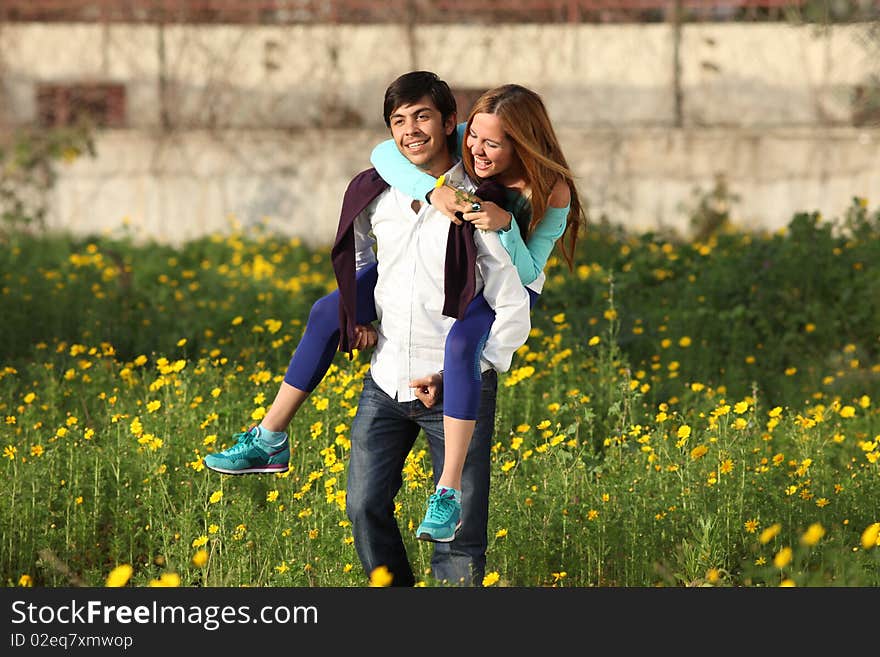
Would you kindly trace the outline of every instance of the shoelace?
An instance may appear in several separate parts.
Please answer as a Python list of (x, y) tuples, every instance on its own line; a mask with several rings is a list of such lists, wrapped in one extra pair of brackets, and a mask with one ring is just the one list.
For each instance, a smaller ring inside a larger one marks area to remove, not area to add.
[(431, 520), (436, 520), (440, 522), (446, 522), (451, 516), (455, 508), (454, 499), (454, 494), (448, 491), (445, 493), (436, 492), (430, 496), (426, 515)]
[(247, 449), (251, 446), (256, 436), (255, 432), (249, 430), (245, 432), (236, 434), (233, 437), (237, 443), (225, 451), (227, 456), (237, 456)]

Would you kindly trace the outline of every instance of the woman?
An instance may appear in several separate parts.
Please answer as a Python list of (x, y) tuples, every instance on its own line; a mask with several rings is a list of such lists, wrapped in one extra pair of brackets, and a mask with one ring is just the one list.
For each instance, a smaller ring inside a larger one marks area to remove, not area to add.
[[(508, 189), (508, 206), (513, 214), (492, 202), (479, 201), (477, 205), (413, 166), (389, 139), (375, 148), (370, 159), (381, 176), (389, 183), (414, 198), (424, 198), (454, 221), (468, 221), (481, 230), (497, 230), (534, 304), (544, 284), (543, 269), (556, 242), (567, 235), (560, 244), (562, 254), (571, 269), (580, 226), (585, 220), (584, 211), (570, 170), (542, 100), (537, 93), (520, 85), (508, 84), (487, 91), (475, 102), (467, 122), (459, 127), (463, 164), (475, 183), (491, 178)], [(458, 517), (462, 468), (475, 424), (480, 395), (480, 351), (495, 316), (481, 295), (475, 296), (464, 316), (457, 320), (446, 341), (443, 377), (443, 396), (445, 451), (444, 467), (416, 536), (422, 540), (453, 541)]]

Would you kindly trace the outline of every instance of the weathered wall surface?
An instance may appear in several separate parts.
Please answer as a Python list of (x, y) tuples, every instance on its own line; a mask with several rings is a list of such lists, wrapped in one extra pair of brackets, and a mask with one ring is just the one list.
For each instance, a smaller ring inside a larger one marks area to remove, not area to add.
[[(81, 233), (115, 231), (124, 221), (135, 236), (174, 243), (214, 232), (226, 232), (233, 219), (244, 225), (265, 223), (273, 230), (300, 237), (314, 246), (328, 244), (334, 236), (342, 194), (350, 177), (367, 166), (370, 149), (387, 134), (381, 129), (311, 129), (302, 131), (225, 131), (220, 135), (202, 131), (188, 131), (163, 137), (143, 131), (111, 131), (99, 137), (97, 159), (82, 159), (64, 166), (53, 202), (52, 225)], [(626, 130), (562, 128), (559, 135), (594, 217), (603, 215), (636, 231), (668, 227), (686, 234), (689, 226), (680, 204), (690, 202), (695, 185), (709, 191), (717, 174), (723, 174), (740, 201), (733, 206), (735, 222), (748, 228), (772, 230), (786, 225), (795, 212), (819, 210), (828, 218), (841, 214), (855, 194), (876, 201), (880, 187), (880, 130), (792, 128), (771, 130), (646, 128)]]
[(57, 25), (9, 24), (0, 26), (0, 120), (12, 125), (32, 123), (36, 113), (34, 88), (37, 83), (116, 82), (126, 87), (126, 129), (100, 132), (97, 157), (63, 165), (51, 212), (51, 224), (83, 232), (115, 230), (126, 216), (132, 231), (145, 237), (174, 242), (224, 228), (230, 215), (247, 224), (264, 220), (317, 244), (332, 238), (342, 190), (349, 176), (368, 165), (369, 150), (386, 135), (381, 117), (382, 95), (387, 84), (400, 73), (419, 67), (436, 71), (458, 90), (478, 90), (513, 80), (542, 93), (593, 212), (634, 228), (685, 227), (679, 206), (697, 185), (708, 189), (716, 174), (724, 174), (742, 201), (735, 209), (738, 219), (749, 226), (773, 228), (787, 223), (794, 211), (819, 209), (829, 217), (840, 212), (854, 195), (876, 197), (880, 186), (879, 129), (854, 127), (854, 95), (877, 71), (861, 25), (837, 26), (828, 31), (777, 24), (699, 24), (685, 26), (679, 47), (680, 74), (676, 78), (674, 33), (669, 25), (519, 25), (419, 26), (410, 31), (401, 25), (252, 27), (239, 26)]

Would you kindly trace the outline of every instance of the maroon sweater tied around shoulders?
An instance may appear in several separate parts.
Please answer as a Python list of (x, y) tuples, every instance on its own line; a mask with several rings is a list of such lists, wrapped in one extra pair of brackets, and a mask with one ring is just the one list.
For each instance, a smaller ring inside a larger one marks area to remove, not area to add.
[[(352, 179), (344, 195), (336, 237), (330, 253), (340, 295), (339, 313), (340, 329), (340, 351), (350, 355), (355, 334), (356, 316), (356, 286), (354, 220), (377, 196), (389, 187), (373, 167), (360, 173)], [(473, 224), (466, 222), (459, 224), (450, 221), (446, 250), (444, 273), (444, 298), (443, 315), (460, 319), (476, 293), (476, 249)], [(484, 201), (491, 201), (503, 207), (505, 202), (505, 187), (488, 179), (477, 188), (475, 195)]]

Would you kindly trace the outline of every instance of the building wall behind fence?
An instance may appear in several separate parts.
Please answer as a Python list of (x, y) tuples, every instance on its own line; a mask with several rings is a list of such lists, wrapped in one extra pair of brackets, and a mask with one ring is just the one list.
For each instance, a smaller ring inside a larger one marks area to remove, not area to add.
[(37, 114), (35, 85), (114, 82), (125, 89), (125, 128), (97, 133), (98, 157), (63, 165), (50, 212), (52, 226), (86, 232), (118, 229), (124, 217), (138, 236), (174, 242), (224, 228), (232, 215), (245, 225), (263, 221), (317, 245), (332, 240), (342, 192), (349, 176), (367, 166), (370, 148), (386, 135), (381, 113), (383, 89), (398, 74), (417, 68), (435, 70), (465, 97), (496, 84), (515, 81), (541, 92), (594, 214), (639, 230), (663, 226), (686, 229), (682, 205), (695, 187), (709, 188), (716, 174), (723, 174), (741, 200), (734, 213), (749, 226), (772, 228), (786, 224), (794, 211), (819, 209), (829, 217), (840, 213), (854, 195), (868, 196), (880, 189), (880, 134), (858, 117), (857, 90), (876, 81), (879, 66), (867, 24), (839, 25), (830, 29), (782, 24), (689, 24), (683, 27), (676, 73), (674, 30), (670, 24), (585, 25), (581, 24), (483, 25), (313, 25), (309, 26), (73, 24), (0, 23), (0, 121), (11, 126), (32, 124)]

